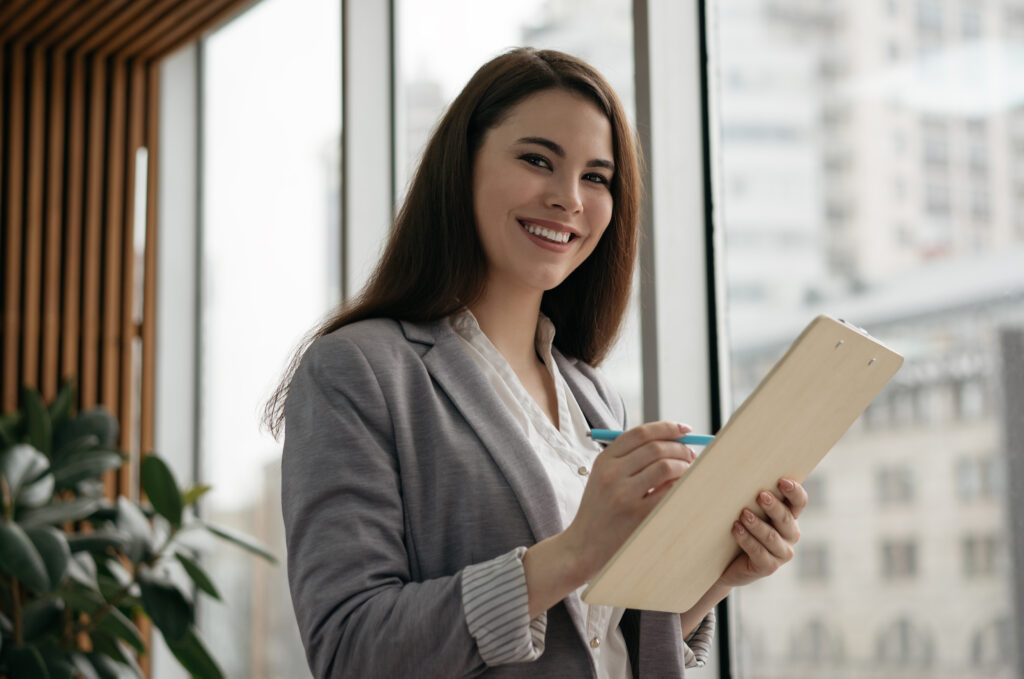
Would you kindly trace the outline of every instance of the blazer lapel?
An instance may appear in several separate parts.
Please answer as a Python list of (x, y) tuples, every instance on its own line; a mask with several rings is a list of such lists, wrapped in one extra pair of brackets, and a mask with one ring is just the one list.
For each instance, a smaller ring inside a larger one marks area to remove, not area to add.
[[(462, 341), (445, 320), (431, 325), (410, 323), (402, 321), (407, 338), (432, 346), (423, 356), (424, 365), (476, 432), (512, 489), (537, 541), (541, 541), (558, 533), (561, 527), (554, 491), (545, 471), (528, 441), (463, 346)], [(590, 381), (560, 354), (555, 353), (556, 362), (591, 426), (595, 428), (613, 428), (619, 425)], [(586, 643), (588, 637), (581, 603), (578, 596), (571, 595), (563, 599), (580, 638)]]
[(408, 338), (420, 341), (430, 338), (429, 344), (435, 345), (422, 356), (427, 369), (453, 402), (480, 439), (511, 487), (537, 541), (541, 541), (558, 533), (561, 528), (554, 491), (540, 462), (521, 431), (463, 346), (462, 341), (447, 323), (443, 321), (429, 327), (403, 322)]

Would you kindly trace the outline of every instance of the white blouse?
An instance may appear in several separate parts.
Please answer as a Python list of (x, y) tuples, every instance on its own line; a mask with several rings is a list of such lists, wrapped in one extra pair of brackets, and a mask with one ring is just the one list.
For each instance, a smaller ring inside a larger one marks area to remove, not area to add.
[[(535, 344), (537, 353), (547, 368), (554, 382), (558, 408), (558, 424), (557, 428), (528, 393), (505, 359), (481, 330), (470, 310), (466, 309), (450, 317), (450, 321), (457, 334), (465, 343), (482, 372), (512, 416), (520, 426), (545, 470), (554, 490), (563, 530), (576, 516), (594, 459), (601, 451), (601, 447), (588, 437), (589, 426), (574, 396), (558, 370), (551, 352), (555, 329), (551, 321), (541, 313), (538, 323)], [(619, 625), (624, 609), (605, 606), (590, 606), (579, 600), (584, 587), (568, 595), (580, 601), (592, 657), (599, 679), (628, 679), (632, 676), (626, 644)]]

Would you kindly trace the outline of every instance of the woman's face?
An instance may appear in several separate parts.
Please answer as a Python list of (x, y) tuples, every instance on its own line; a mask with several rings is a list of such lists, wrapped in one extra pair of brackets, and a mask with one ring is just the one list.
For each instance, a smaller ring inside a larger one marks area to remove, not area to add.
[(611, 124), (602, 111), (589, 100), (566, 90), (554, 89), (535, 93), (513, 107), (502, 121), (486, 133), (474, 163), (473, 192), (477, 230), (488, 262), (488, 293), (514, 294), (533, 293), (539, 296), (560, 283), (591, 254), (611, 219), (613, 202), (610, 186), (614, 172)]

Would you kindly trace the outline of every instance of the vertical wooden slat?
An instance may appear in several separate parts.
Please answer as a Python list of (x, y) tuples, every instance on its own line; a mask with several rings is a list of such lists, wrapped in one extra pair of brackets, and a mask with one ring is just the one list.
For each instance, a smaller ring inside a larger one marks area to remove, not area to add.
[(150, 62), (147, 66), (145, 119), (145, 142), (148, 153), (146, 220), (146, 246), (144, 256), (144, 271), (142, 321), (142, 393), (140, 435), (140, 448), (144, 454), (152, 451), (155, 444), (155, 413), (156, 287), (158, 242), (157, 229), (159, 146), (159, 62)]
[(21, 285), (23, 182), (23, 168), (21, 164), (24, 150), (24, 110), (20, 102), (24, 101), (25, 69), (23, 47), (11, 43), (9, 58), (10, 95), (14, 104), (6, 108), (9, 115), (8, 133), (6, 214), (7, 244), (5, 276), (3, 370), (4, 378), (1, 409), (7, 413), (17, 408), (20, 375), (19, 341), (21, 322), (20, 298)]
[[(105, 250), (103, 257), (103, 312), (101, 336), (102, 356), (101, 399), (103, 404), (118, 417), (120, 424), (119, 449), (126, 450), (131, 437), (132, 423), (123, 418), (119, 373), (121, 296), (120, 287), (122, 266), (123, 220), (124, 159), (125, 134), (124, 125), (125, 93), (125, 67), (123, 61), (112, 58), (107, 60), (109, 69), (108, 80), (108, 112), (105, 210), (104, 238)], [(112, 470), (106, 477), (108, 496), (115, 497), (118, 492), (116, 472)]]
[(65, 112), (66, 61), (63, 53), (55, 48), (50, 55), (50, 80), (47, 175), (46, 198), (46, 236), (45, 243), (43, 335), (42, 370), (41, 382), (43, 396), (48, 401), (55, 397), (59, 381), (59, 363), (61, 292), (62, 211), (65, 193), (63, 179), (65, 148), (65, 134), (64, 130)]
[(82, 255), (83, 197), (86, 174), (84, 164), (84, 145), (86, 133), (86, 64), (81, 54), (74, 53), (68, 56), (68, 69), (70, 73), (70, 88), (68, 102), (65, 230), (63, 299), (61, 377), (76, 379), (81, 392), (81, 376), (79, 372), (80, 325)]
[[(6, 356), (6, 327), (8, 283), (5, 272), (0, 272), (0, 412), (8, 412), (5, 400), (8, 391), (7, 382), (16, 380), (8, 368)], [(9, 234), (6, 227), (6, 195), (3, 194), (4, 178), (7, 167), (5, 151), (5, 119), (7, 106), (0, 105), (0, 263), (7, 264), (8, 240)], [(7, 85), (6, 57), (7, 45), (0, 41), (0, 99), (8, 100), (5, 93)], [(4, 20), (4, 13), (0, 10), (0, 21)], [(5, 7), (5, 11), (11, 8)]]
[(39, 361), (42, 260), (43, 220), (43, 202), (45, 131), (45, 98), (46, 72), (45, 55), (42, 49), (37, 46), (28, 51), (30, 70), (30, 75), (28, 95), (29, 107), (27, 115), (28, 131), (28, 145), (26, 161), (26, 205), (24, 217), (25, 246), (23, 267), (22, 348), (22, 384), (31, 387), (39, 387)]
[[(122, 421), (131, 422), (131, 435), (124, 449), (132, 452), (132, 459), (141, 460), (136, 455), (139, 451), (135, 437), (136, 409), (136, 386), (141, 376), (135, 372), (134, 348), (137, 337), (136, 328), (136, 305), (135, 228), (145, 229), (145, 224), (135, 224), (136, 167), (138, 150), (143, 144), (143, 132), (145, 97), (145, 72), (138, 62), (132, 61), (128, 67), (128, 88), (127, 141), (125, 153), (124, 221), (125, 225), (122, 260), (124, 264), (122, 279), (120, 370), (122, 402)], [(128, 464), (120, 468), (119, 487), (123, 493), (130, 495), (132, 472)]]
[(89, 61), (90, 76), (88, 86), (89, 113), (87, 147), (87, 164), (84, 221), (83, 286), (81, 349), (81, 404), (84, 409), (93, 406), (100, 400), (99, 386), (101, 265), (102, 259), (101, 242), (102, 238), (104, 157), (106, 104), (105, 100), (106, 84), (105, 58), (92, 54)]

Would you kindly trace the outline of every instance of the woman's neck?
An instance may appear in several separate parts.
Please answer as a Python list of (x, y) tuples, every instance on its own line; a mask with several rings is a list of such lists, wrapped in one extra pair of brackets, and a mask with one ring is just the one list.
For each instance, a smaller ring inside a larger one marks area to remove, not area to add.
[(503, 294), (488, 288), (478, 301), (469, 307), (484, 333), (513, 369), (517, 370), (536, 363), (535, 339), (542, 295), (519, 295)]

